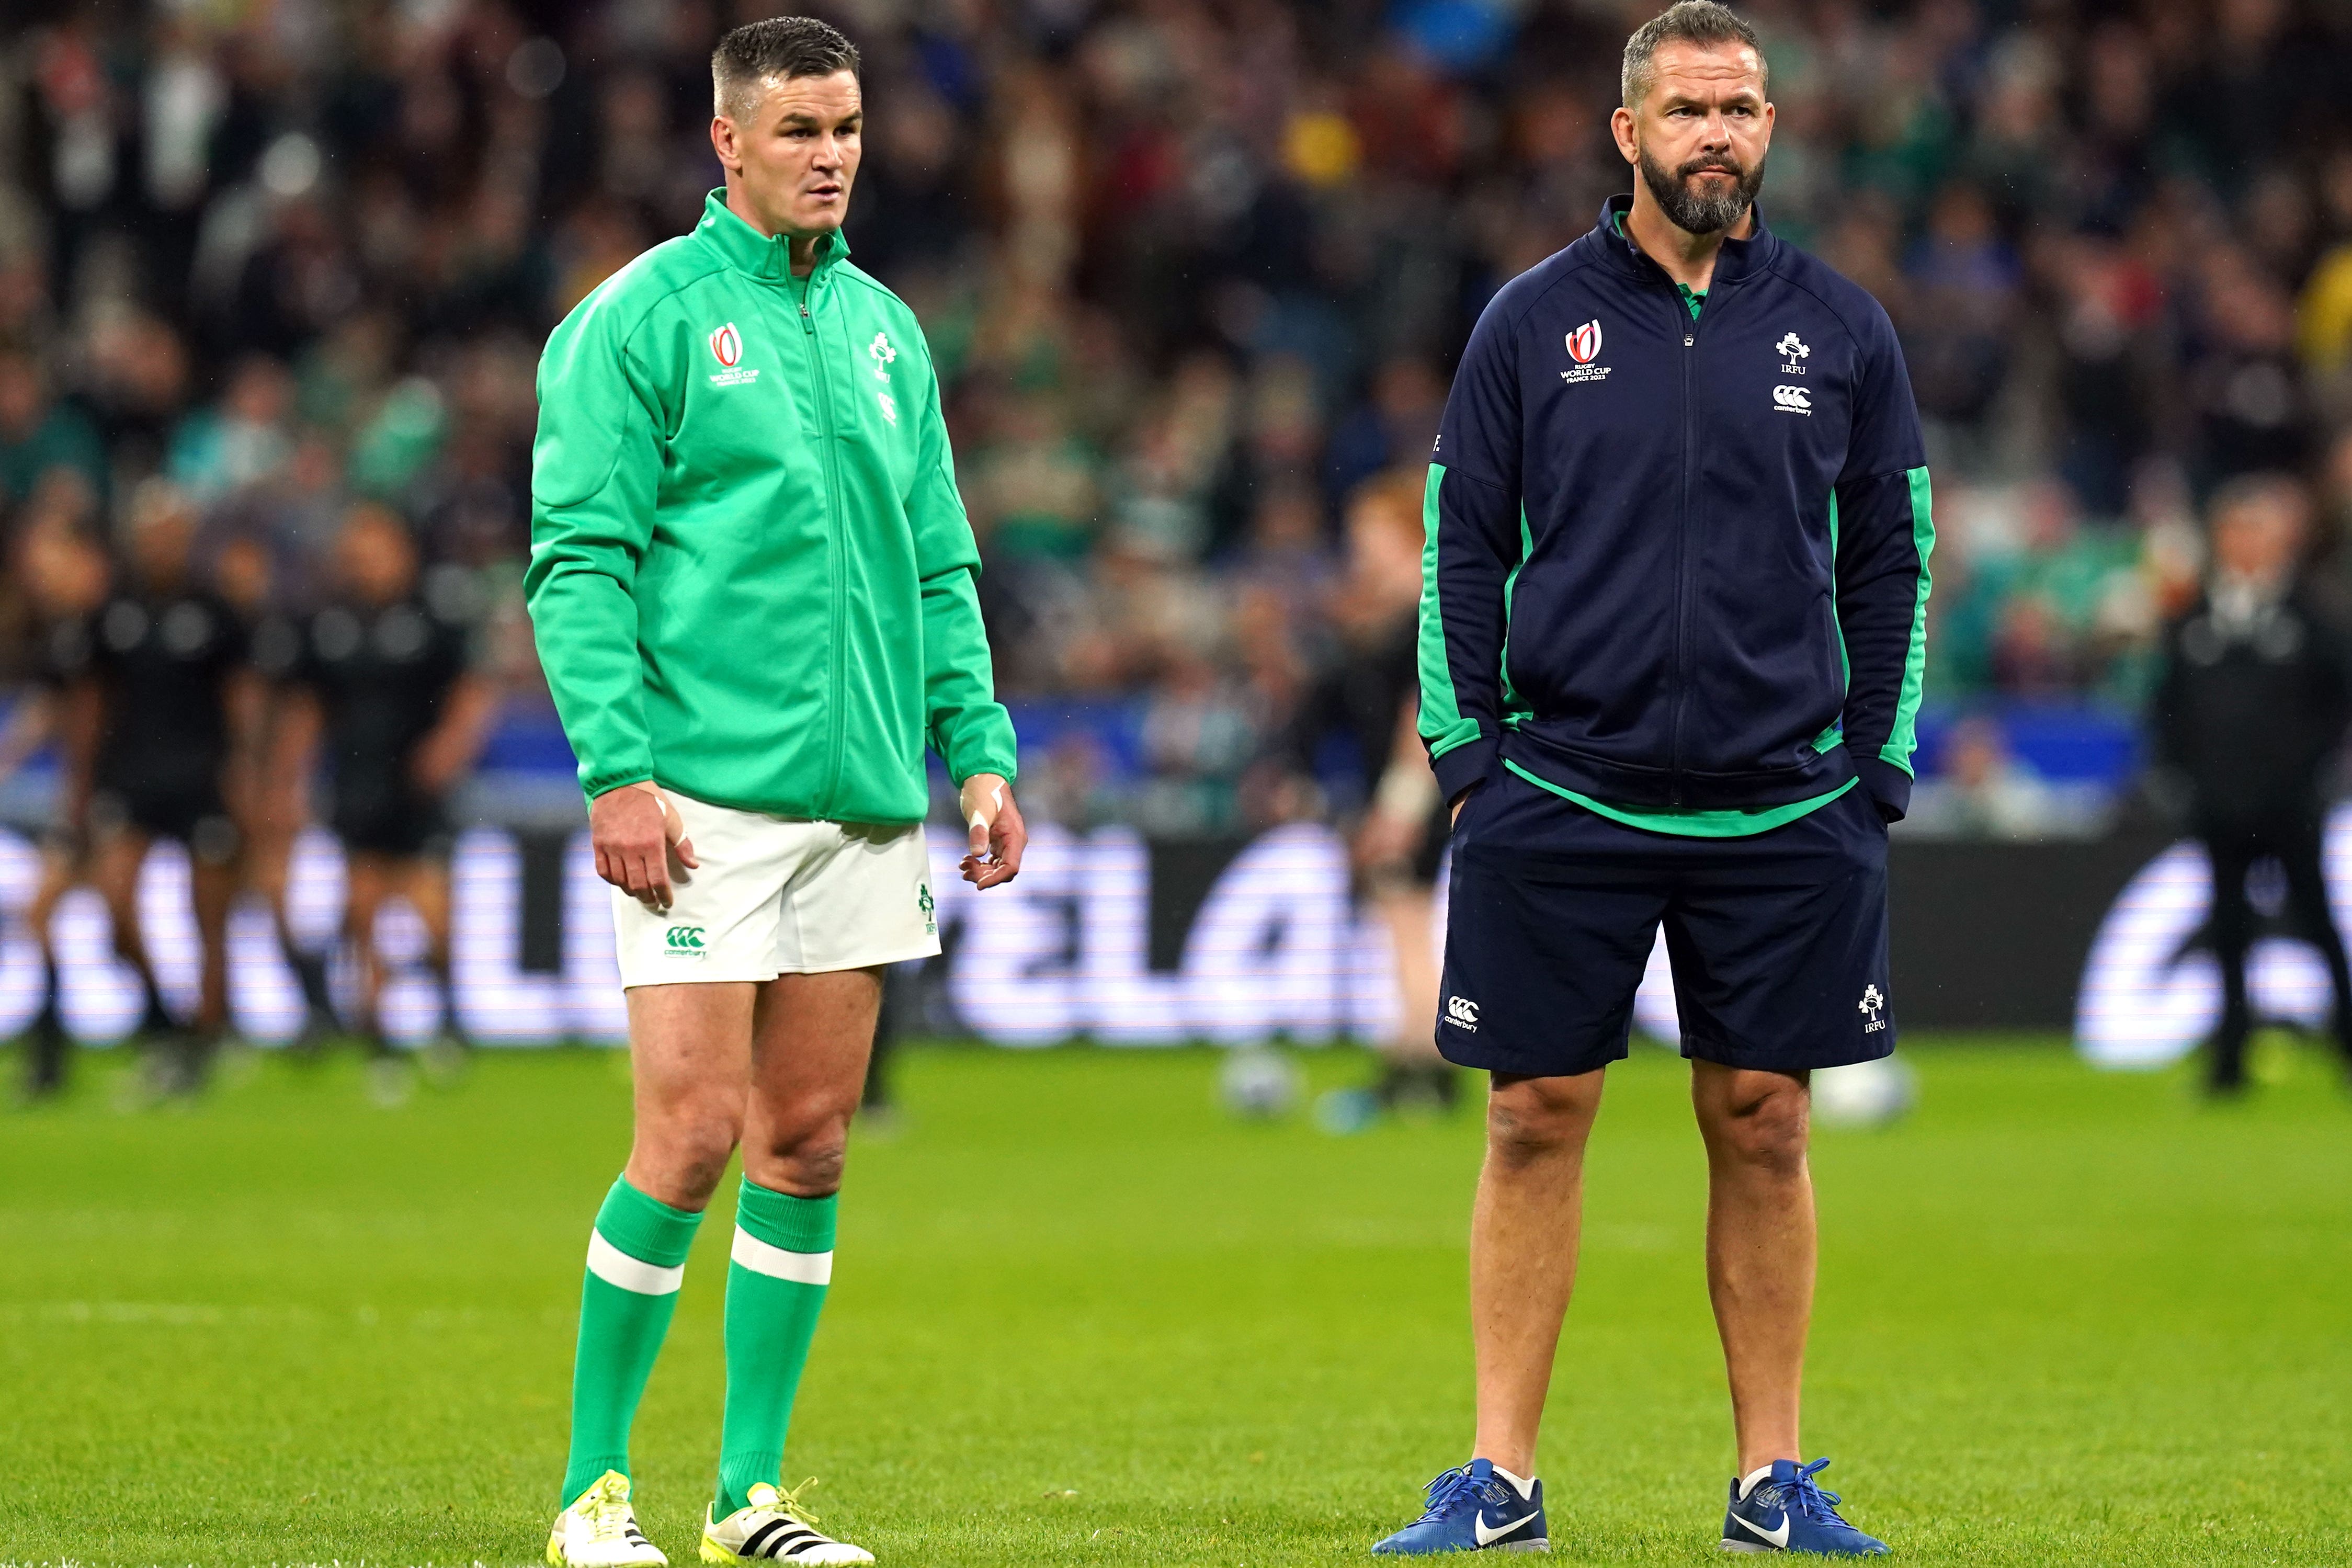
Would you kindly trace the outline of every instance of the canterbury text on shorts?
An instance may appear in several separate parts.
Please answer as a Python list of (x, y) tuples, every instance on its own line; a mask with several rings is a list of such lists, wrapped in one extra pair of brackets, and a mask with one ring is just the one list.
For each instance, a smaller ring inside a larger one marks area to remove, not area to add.
[(1444, 966), (1435, 1032), (1440, 1051), (1455, 1064), (1524, 1076), (1575, 1076), (1627, 1056), (1633, 999), (1663, 922), (1685, 1055), (1735, 1067), (1796, 1072), (1885, 1057), (1895, 1041), (1887, 965), (1886, 830), (1867, 793), (1857, 787), (1784, 826), (1744, 837), (1694, 837), (1649, 832), (1610, 820), (1504, 770), (1470, 793), (1454, 832)]
[(671, 861), (674, 903), (663, 912), (614, 888), (612, 900), (621, 979), (625, 987), (676, 983), (764, 982), (783, 973), (821, 973), (868, 967), (938, 954), (940, 949), (927, 849), (920, 824), (862, 825), (789, 819), (700, 802), (667, 790), (700, 865), (690, 871)]

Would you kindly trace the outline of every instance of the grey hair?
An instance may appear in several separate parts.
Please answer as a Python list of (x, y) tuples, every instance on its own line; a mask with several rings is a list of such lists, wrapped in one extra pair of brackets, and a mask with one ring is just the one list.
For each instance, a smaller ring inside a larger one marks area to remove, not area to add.
[(1755, 28), (1727, 6), (1712, 0), (1680, 0), (1633, 31), (1625, 47), (1621, 71), (1621, 95), (1624, 108), (1634, 109), (1651, 85), (1653, 56), (1662, 44), (1679, 41), (1701, 45), (1739, 44), (1755, 52), (1760, 79), (1769, 91), (1769, 70)]
[(711, 58), (715, 114), (741, 119), (745, 95), (766, 80), (829, 76), (845, 70), (856, 75), (861, 63), (857, 49), (841, 32), (818, 18), (798, 16), (773, 17), (736, 27), (722, 37)]

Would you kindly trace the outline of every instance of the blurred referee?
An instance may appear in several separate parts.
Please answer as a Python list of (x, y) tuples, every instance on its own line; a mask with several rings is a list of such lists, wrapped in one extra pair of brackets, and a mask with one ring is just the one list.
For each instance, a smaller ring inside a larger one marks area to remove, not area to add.
[(2207, 934), (2221, 972), (2224, 1010), (2209, 1047), (2207, 1085), (2218, 1096), (2244, 1089), (2246, 1047), (2252, 1026), (2244, 965), (2260, 921), (2248, 892), (2249, 873), (2267, 859), (2282, 871), (2285, 922), (2316, 947), (2327, 967), (2335, 1002), (2335, 1035), (2352, 1062), (2352, 979), (2322, 872), (2327, 793), (2352, 715), (2352, 654), (2342, 629), (2297, 576), (2312, 508), (2299, 482), (2273, 474), (2243, 476), (2221, 487), (2211, 505), (2212, 572), (2200, 602), (2166, 630), (2151, 726), (2159, 776), (2186, 805), (2192, 833), (2208, 847), (2212, 868), (2212, 904)]
[(1639, 176), (1583, 238), (1505, 286), (1481, 316), (1455, 376), (1427, 482), (1420, 726), (1444, 797), (1458, 804), (1437, 1044), (1453, 1062), (1492, 1071), (1487, 1143), (1470, 1240), (1477, 1418), (1472, 1459), (1432, 1482), (1426, 1512), (1376, 1549), (1397, 1555), (1541, 1544), (1548, 1537), (1535, 1447), (1577, 1259), (1583, 1152), (1609, 1063), (1626, 1056), (1633, 998), (1663, 924), (1709, 1175), (1706, 1275), (1727, 1368), (1738, 1457), (1720, 1537), (1724, 1549), (1876, 1555), (1886, 1546), (1843, 1521), (1800, 1450), (1800, 1393), (1814, 1280), (1815, 1218), (1808, 1165), (1809, 1071), (1884, 1057), (1894, 1046), (1887, 958), (1885, 826), (1907, 807), (1932, 539), (1925, 456), (1907, 374), (1888, 316), (1866, 292), (1769, 232), (1755, 210), (1774, 115), (1755, 31), (1712, 0), (1684, 0), (1636, 30), (1624, 49), (1615, 142)]

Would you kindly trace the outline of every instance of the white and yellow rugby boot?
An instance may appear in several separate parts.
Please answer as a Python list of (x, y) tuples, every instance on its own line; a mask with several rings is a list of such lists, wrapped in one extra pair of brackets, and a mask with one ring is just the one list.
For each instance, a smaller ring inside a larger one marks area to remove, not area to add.
[(813, 1565), (869, 1564), (876, 1559), (863, 1548), (826, 1537), (815, 1528), (817, 1521), (799, 1499), (817, 1483), (813, 1478), (789, 1492), (763, 1483), (750, 1489), (747, 1506), (720, 1520), (709, 1521), (702, 1537), (699, 1554), (706, 1564), (730, 1564), (762, 1562)]
[(551, 1530), (546, 1553), (549, 1568), (667, 1568), (667, 1557), (641, 1532), (629, 1500), (631, 1485), (627, 1477), (609, 1469), (558, 1516)]

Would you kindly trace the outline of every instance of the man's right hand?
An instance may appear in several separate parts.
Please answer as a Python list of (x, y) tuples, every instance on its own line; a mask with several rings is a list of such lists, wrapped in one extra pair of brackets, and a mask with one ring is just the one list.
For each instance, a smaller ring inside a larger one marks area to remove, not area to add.
[(597, 875), (657, 910), (667, 910), (674, 900), (669, 858), (673, 851), (683, 868), (693, 869), (698, 866), (680, 817), (656, 785), (647, 781), (617, 787), (595, 798), (591, 806), (591, 826)]
[(1483, 779), (1474, 783), (1463, 791), (1453, 802), (1449, 820), (1449, 826), (1457, 825), (1459, 816), (1471, 795), (1485, 783)]

